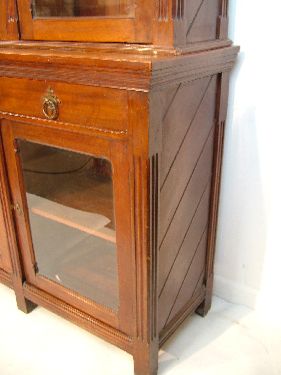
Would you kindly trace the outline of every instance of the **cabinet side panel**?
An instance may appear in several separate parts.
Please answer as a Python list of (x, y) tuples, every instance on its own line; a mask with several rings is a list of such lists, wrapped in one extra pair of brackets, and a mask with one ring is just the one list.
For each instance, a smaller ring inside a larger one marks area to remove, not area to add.
[(186, 3), (186, 30), (185, 35), (186, 39), (186, 43), (190, 43), (206, 41), (215, 40), (217, 36), (217, 21), (219, 16), (220, 0), (187, 0)]
[(160, 173), (161, 177), (160, 200), (159, 268), (158, 290), (159, 302), (159, 311), (158, 328), (160, 333), (179, 314), (193, 303), (193, 302), (204, 289), (207, 253), (208, 227), (212, 175), (215, 129), (217, 82), (217, 75), (196, 80), (185, 85), (179, 85), (172, 96), (169, 92), (170, 101), (166, 105), (162, 126), (162, 147)]
[(228, 0), (174, 0), (174, 11), (173, 13), (175, 33), (175, 43), (176, 45), (192, 47), (192, 44), (197, 43), (203, 44), (206, 43), (206, 48), (209, 43), (213, 43), (223, 39), (227, 39), (227, 14)]

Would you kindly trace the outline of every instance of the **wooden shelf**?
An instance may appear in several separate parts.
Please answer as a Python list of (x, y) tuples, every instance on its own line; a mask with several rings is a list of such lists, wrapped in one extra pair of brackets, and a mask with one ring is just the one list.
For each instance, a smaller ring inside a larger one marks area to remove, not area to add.
[(95, 158), (88, 155), (71, 152), (42, 145), (21, 141), (21, 146), (23, 157), (23, 166), (25, 187), (27, 192), (27, 200), (30, 211), (34, 214), (79, 230), (88, 234), (116, 243), (115, 221), (113, 203), (113, 192), (112, 181), (110, 177), (111, 171), (111, 166), (105, 161), (105, 166), (108, 170), (108, 175), (105, 176), (101, 174), (97, 167)]
[(116, 310), (118, 309), (119, 299), (116, 245), (99, 237), (90, 235), (74, 228), (46, 218), (40, 215), (35, 214), (31, 211), (30, 219), (33, 232), (33, 245), (38, 267), (38, 275), (45, 277), (68, 289), (69, 289), (91, 300)]
[(29, 209), (32, 213), (40, 216), (79, 230), (114, 243), (116, 243), (116, 234), (114, 230), (106, 227), (110, 220), (104, 216), (96, 213), (87, 212), (69, 207), (63, 205), (41, 197), (33, 194), (27, 193), (27, 198)]

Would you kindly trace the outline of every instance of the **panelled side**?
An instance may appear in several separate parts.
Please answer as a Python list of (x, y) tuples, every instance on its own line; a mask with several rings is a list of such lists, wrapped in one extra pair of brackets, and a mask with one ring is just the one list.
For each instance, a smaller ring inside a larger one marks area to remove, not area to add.
[(173, 11), (175, 38), (175, 45), (182, 46), (191, 46), (195, 43), (205, 43), (210, 44), (223, 39), (227, 39), (227, 14), (228, 0), (174, 0)]
[(215, 138), (217, 133), (217, 101), (219, 82), (218, 74), (213, 74), (169, 89), (162, 93), (162, 139), (159, 188), (160, 192), (160, 212), (158, 258), (159, 262), (158, 291), (158, 328), (160, 335), (160, 340), (182, 316), (195, 310), (205, 297), (206, 289), (206, 269), (208, 253), (210, 206), (213, 181), (213, 167)]

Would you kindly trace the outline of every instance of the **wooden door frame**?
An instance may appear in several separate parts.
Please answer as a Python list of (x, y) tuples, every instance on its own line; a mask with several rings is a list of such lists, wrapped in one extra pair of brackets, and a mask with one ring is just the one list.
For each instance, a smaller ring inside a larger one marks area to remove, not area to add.
[(33, 19), (30, 9), (30, 0), (17, 0), (19, 16), (19, 20), (21, 39), (26, 40), (63, 41), (88, 42), (111, 42), (144, 43), (152, 43), (152, 28), (155, 5), (151, 0), (135, 0), (138, 4), (135, 8), (135, 17), (117, 17), (113, 18), (105, 17), (75, 17), (69, 17), (65, 18), (61, 17)]
[[(7, 120), (2, 120), (2, 134), (7, 166), (8, 177), (11, 188), (12, 202), (18, 202), (22, 208), (23, 214), (15, 214), (15, 221), (19, 247), (23, 263), (23, 270), (24, 278), (29, 284), (39, 288), (61, 300), (117, 329), (121, 329), (125, 334), (132, 334), (134, 322), (133, 309), (134, 294), (133, 281), (133, 275), (130, 271), (133, 260), (133, 246), (131, 200), (133, 185), (131, 181), (131, 165), (129, 155), (129, 148), (126, 141), (113, 140), (69, 132), (61, 130)], [(110, 309), (84, 298), (41, 276), (36, 276), (34, 269), (35, 260), (32, 245), (31, 233), (29, 229), (29, 221), (26, 198), (23, 183), (23, 177), (20, 167), (20, 161), (15, 139), (22, 139), (37, 143), (84, 153), (90, 155), (103, 157), (111, 161), (113, 172), (113, 187), (115, 199), (115, 203), (118, 267), (119, 293), (119, 309), (117, 313)]]
[(1, 0), (0, 5), (0, 41), (3, 40), (18, 40), (19, 38), (18, 25), (18, 16), (17, 11), (16, 0)]

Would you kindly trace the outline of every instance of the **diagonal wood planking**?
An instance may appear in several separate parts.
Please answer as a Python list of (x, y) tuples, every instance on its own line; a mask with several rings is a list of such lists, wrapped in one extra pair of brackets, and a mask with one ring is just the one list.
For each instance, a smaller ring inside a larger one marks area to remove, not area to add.
[[(173, 217), (184, 192), (187, 184), (194, 169), (208, 135), (214, 122), (215, 103), (216, 80), (214, 76), (211, 80), (207, 90), (204, 95), (199, 108), (196, 108), (196, 114), (186, 132), (181, 139), (179, 136), (179, 142), (174, 142), (175, 156), (162, 185), (160, 197), (161, 206), (160, 227), (160, 244)], [(176, 121), (164, 125), (163, 134), (163, 145), (165, 141), (165, 125), (170, 126), (175, 129), (183, 124)], [(161, 169), (162, 176), (167, 170), (162, 162)], [(190, 97), (185, 97), (187, 104)], [(172, 108), (176, 111), (177, 105)], [(165, 155), (164, 146), (162, 155)], [(185, 168), (181, 168), (184, 164)], [(203, 122), (204, 126), (201, 125)]]
[(213, 144), (213, 132), (210, 138), (209, 136), (208, 141), (201, 154), (197, 163), (193, 174), (188, 184), (182, 199), (179, 203), (178, 208), (164, 237), (160, 246), (160, 250), (159, 259), (162, 265), (159, 277), (159, 288), (160, 294), (166, 280), (181, 244), (184, 238), (186, 231), (189, 227), (198, 209), (199, 204), (206, 187), (210, 180), (211, 175)]
[(198, 286), (198, 280), (200, 279), (202, 284), (203, 279), (202, 278), (203, 272), (205, 265), (205, 260), (207, 240), (207, 224), (205, 229), (198, 243), (189, 267), (185, 274), (176, 297), (174, 299), (173, 304), (167, 319), (166, 318), (165, 326), (167, 325), (172, 317), (176, 315), (186, 303), (186, 301), (190, 300)]
[(221, 0), (186, 0), (186, 12), (187, 22), (186, 39), (187, 43), (191, 43), (195, 42), (212, 40), (216, 39), (217, 29), (215, 20), (216, 20), (220, 13)]
[[(202, 235), (206, 229), (208, 218), (209, 199), (210, 191), (210, 184), (205, 191), (199, 205), (198, 209), (190, 227), (188, 229), (185, 235), (184, 240), (181, 245), (170, 272), (167, 278), (165, 285), (159, 298), (159, 311), (160, 309), (159, 326), (160, 330), (163, 328), (175, 303), (175, 296), (177, 296), (187, 272), (189, 271), (192, 260), (195, 254)], [(205, 259), (205, 248), (203, 254)], [(185, 298), (185, 303), (189, 300)]]
[(209, 212), (209, 202), (212, 173), (215, 117), (216, 105), (217, 77), (213, 76), (197, 80), (189, 84), (178, 87), (168, 94), (170, 99), (166, 101), (167, 108), (163, 111), (162, 156), (160, 172), (161, 180), (160, 198), (159, 277), (158, 284), (159, 304), (158, 328), (160, 333), (173, 318), (202, 287), (204, 280), (207, 243), (207, 227)]
[[(171, 93), (168, 91), (170, 101), (168, 107), (167, 105), (163, 119), (163, 137), (161, 167), (161, 187), (175, 158), (180, 145), (192, 122), (200, 106), (210, 82), (210, 77), (201, 79), (197, 80), (185, 86), (179, 85), (176, 90), (173, 90), (173, 96), (170, 100)], [(174, 124), (182, 124), (182, 126), (174, 126)], [(176, 109), (181, 108), (181, 111)]]
[(188, 37), (199, 14), (203, 6), (206, 2), (208, 0), (188, 0), (188, 9), (187, 22), (187, 26), (186, 37)]

